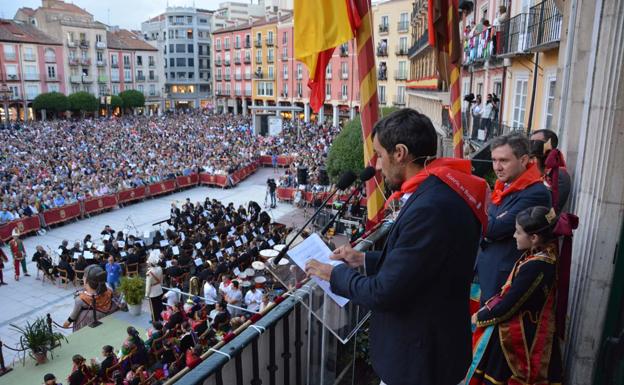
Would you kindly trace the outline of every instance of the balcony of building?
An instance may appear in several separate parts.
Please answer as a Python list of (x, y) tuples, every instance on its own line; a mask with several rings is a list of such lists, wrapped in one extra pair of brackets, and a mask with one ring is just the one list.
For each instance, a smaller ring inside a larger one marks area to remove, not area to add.
[(399, 81), (407, 80), (407, 71), (403, 70), (395, 70), (394, 77), (395, 80), (401, 80)]
[(151, 98), (156, 98), (160, 97), (160, 92), (158, 91), (150, 91), (145, 93), (145, 96)]
[(96, 61), (96, 65), (99, 67), (105, 67), (106, 65), (106, 60), (102, 59), (103, 60), (98, 60)]
[(17, 74), (7, 74), (6, 76), (6, 80), (9, 81), (16, 81), (20, 80), (20, 76)]
[(273, 56), (267, 56), (267, 63), (270, 64), (274, 63), (275, 60)]
[(220, 44), (216, 44), (215, 47), (215, 51), (221, 51), (221, 46)]
[(46, 81), (51, 82), (57, 82), (62, 80), (60, 76), (61, 75), (54, 74), (54, 76), (52, 76), (49, 74), (47, 74), (46, 77)]
[(395, 55), (398, 56), (406, 56), (408, 53), (408, 48), (400, 45), (397, 45), (395, 49)]
[(224, 50), (230, 50), (230, 46), (231, 47), (229, 43), (228, 44), (224, 44)]
[(250, 89), (246, 89), (245, 92), (245, 96), (251, 96), (252, 94), (252, 90)]
[(378, 68), (378, 80), (382, 81), (386, 81), (387, 79), (387, 71), (386, 66), (385, 66)]
[(399, 33), (403, 33), (408, 32), (409, 28), (409, 21), (405, 20), (406, 21), (399, 21), (397, 24), (397, 30)]
[(257, 79), (263, 79), (264, 77), (264, 75), (262, 71), (255, 71), (254, 74), (254, 78)]
[(342, 57), (348, 57), (349, 53), (348, 46), (346, 45), (341, 45), (339, 48), (339, 55)]
[(138, 82), (145, 82), (146, 80), (146, 79), (145, 75), (138, 75), (135, 77), (135, 81)]
[(348, 73), (346, 72), (341, 72), (341, 74), (340, 78), (343, 80), (347, 80), (348, 78)]
[(480, 63), (487, 61), (495, 55), (494, 48), (498, 38), (494, 27), (484, 29), (481, 33), (475, 34), (467, 39), (464, 48), (462, 64), (465, 65)]
[(281, 93), (280, 96), (282, 98), (288, 98), (288, 92), (285, 91)]
[(413, 58), (425, 49), (425, 48), (429, 46), (429, 37), (428, 30), (425, 30), (423, 34), (418, 38), (410, 48), (408, 51), (408, 56), (411, 60)]
[(222, 75), (220, 74), (216, 74), (215, 76), (215, 80), (217, 81), (221, 81), (222, 79)]
[(261, 56), (257, 56), (255, 60), (256, 64), (262, 64), (262, 58)]
[(245, 56), (243, 60), (244, 63), (246, 64), (250, 64), (251, 62), (251, 57), (249, 56)]
[(288, 56), (287, 53), (283, 53), (281, 56), (281, 60), (283, 61), (287, 61), (288, 60)]
[(73, 83), (82, 83), (82, 76), (80, 75), (70, 75), (70, 82)]
[(282, 77), (284, 80), (288, 80), (289, 78), (289, 74), (287, 73), (282, 73)]
[(91, 64), (91, 59), (89, 58), (81, 58), (80, 63), (81, 65), (86, 66), (90, 66)]
[(242, 90), (240, 89), (235, 89), (235, 93), (234, 91), (235, 96), (241, 96), (242, 94)]
[(119, 63), (117, 62), (112, 62), (111, 65), (112, 68), (119, 68)]
[(256, 39), (254, 43), (254, 46), (257, 48), (262, 48), (262, 40), (260, 40)]
[(547, 50), (558, 46), (560, 41), (563, 16), (558, 9), (554, 0), (546, 0), (530, 8), (528, 19), (528, 36), (526, 50), (534, 52)]
[(500, 57), (510, 57), (518, 55), (526, 54), (526, 49), (528, 38), (528, 13), (521, 13), (500, 24), (497, 35), (501, 35), (496, 38), (496, 55)]
[(389, 25), (387, 24), (379, 24), (378, 29), (380, 34), (387, 34), (389, 31)]
[(406, 105), (405, 96), (403, 95), (396, 95), (393, 100), (394, 107), (395, 106), (404, 106)]
[(90, 42), (87, 40), (81, 40), (79, 44), (80, 48), (87, 49), (89, 48)]
[(275, 42), (274, 44), (274, 39), (272, 38), (266, 38), (265, 41), (267, 46), (274, 46)]
[(247, 80), (251, 80), (252, 76), (251, 77), (251, 73), (245, 73), (244, 75), (244, 79)]
[(241, 47), (241, 46), (240, 42), (235, 42), (234, 45), (234, 49), (240, 49)]
[(225, 59), (223, 63), (225, 67), (226, 66), (230, 66), (231, 65), (231, 61), (229, 59)]
[(215, 65), (217, 66), (221, 66), (223, 62), (221, 59), (217, 58), (215, 61)]
[(230, 81), (231, 79), (231, 75), (229, 74), (225, 74), (224, 79), (226, 81)]
[(112, 82), (120, 82), (120, 80), (119, 76), (112, 76), (110, 80)]
[(36, 55), (33, 53), (24, 53), (22, 57), (24, 61), (35, 61), (36, 59)]
[(132, 67), (130, 62), (124, 62), (124, 69), (131, 69)]
[(74, 58), (70, 57), (68, 60), (68, 64), (71, 66), (76, 66), (80, 64), (80, 59), (78, 58)]
[(303, 79), (303, 74), (301, 72), (297, 72), (296, 77), (297, 80), (299, 80)]
[(29, 81), (38, 81), (40, 80), (40, 76), (39, 73), (31, 72), (25, 72), (23, 75), (24, 80)]
[(234, 60), (234, 64), (236, 65), (240, 65), (241, 63), (241, 59), (239, 57), (235, 57)]
[(157, 75), (151, 75), (153, 76), (148, 76), (147, 81), (152, 82), (157, 82), (159, 78), (158, 77)]
[(87, 75), (82, 75), (82, 83), (93, 83), (93, 76)]
[(107, 83), (108, 81), (108, 77), (105, 75), (99, 75), (98, 78), (98, 83)]
[(106, 43), (100, 41), (96, 41), (95, 45), (96, 49), (101, 50), (101, 49), (105, 49), (106, 47)]
[(155, 61), (149, 61), (148, 66), (150, 68), (155, 68), (156, 66), (156, 65)]
[(77, 46), (77, 42), (73, 40), (69, 40), (68, 38), (67, 42), (67, 46), (70, 48), (76, 48)]
[(242, 79), (242, 74), (238, 73), (234, 75), (234, 79), (237, 81), (243, 80)]
[(388, 56), (388, 52), (387, 45), (378, 45), (376, 52), (377, 56), (380, 57), (386, 57)]
[(244, 43), (244, 48), (251, 48), (251, 42), (250, 40), (246, 40)]

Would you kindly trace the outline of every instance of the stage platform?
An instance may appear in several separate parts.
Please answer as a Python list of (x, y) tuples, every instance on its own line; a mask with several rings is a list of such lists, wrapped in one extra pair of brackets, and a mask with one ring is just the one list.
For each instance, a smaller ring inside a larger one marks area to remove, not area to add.
[(95, 328), (85, 327), (78, 331), (67, 336), (68, 342), (64, 342), (61, 347), (54, 350), (52, 360), (50, 352), (48, 356), (48, 362), (37, 366), (35, 361), (27, 355), (25, 365), (17, 360), (13, 366), (13, 370), (0, 378), (0, 385), (35, 385), (43, 383), (43, 378), (46, 373), (52, 373), (57, 377), (57, 382), (66, 384), (72, 365), (72, 356), (79, 353), (88, 360), (101, 357), (101, 348), (105, 345), (111, 345), (118, 352), (127, 335), (126, 330), (128, 326), (134, 326), (145, 340), (146, 331), (149, 326), (149, 312), (144, 306), (142, 314), (136, 317), (126, 312), (119, 311), (102, 319), (102, 324)]

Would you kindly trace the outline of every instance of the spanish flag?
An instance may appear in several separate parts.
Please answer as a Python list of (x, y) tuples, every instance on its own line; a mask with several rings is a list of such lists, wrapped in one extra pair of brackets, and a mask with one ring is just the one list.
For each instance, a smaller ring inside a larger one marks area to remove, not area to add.
[(325, 100), (325, 70), (336, 47), (354, 38), (356, 30), (360, 23), (359, 15), (352, 0), (294, 0), (294, 40), (295, 58), (305, 64), (310, 74), (309, 86), (311, 90), (310, 104), (314, 112), (318, 112)]

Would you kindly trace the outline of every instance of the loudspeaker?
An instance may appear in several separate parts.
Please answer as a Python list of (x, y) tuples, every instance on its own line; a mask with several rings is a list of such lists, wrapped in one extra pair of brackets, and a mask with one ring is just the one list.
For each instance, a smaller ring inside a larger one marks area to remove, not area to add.
[(297, 170), (297, 179), (299, 184), (307, 185), (308, 179), (308, 171), (307, 167), (299, 167)]
[(329, 180), (327, 172), (327, 170), (325, 167), (321, 167), (319, 170), (319, 184), (323, 186), (328, 186), (329, 184)]

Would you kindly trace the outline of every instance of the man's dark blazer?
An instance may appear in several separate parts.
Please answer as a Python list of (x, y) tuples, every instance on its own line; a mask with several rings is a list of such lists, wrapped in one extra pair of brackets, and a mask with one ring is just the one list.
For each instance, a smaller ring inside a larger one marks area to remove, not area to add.
[(523, 253), (517, 249), (517, 245), (513, 235), (515, 231), (515, 222), (517, 214), (527, 208), (537, 206), (551, 207), (551, 193), (543, 183), (536, 183), (520, 191), (512, 193), (504, 197), (500, 205), (490, 204), (488, 208), (488, 227), (485, 235), (481, 243), (481, 248), (477, 258), (477, 264), (476, 268), (481, 288), (481, 302), (483, 303), (500, 292), (501, 287), (506, 281), (515, 263)]
[(370, 323), (370, 352), (374, 370), (387, 385), (419, 384), (428, 385), (457, 385), (464, 377), (471, 361), (471, 332), (469, 308), (469, 291), (482, 227), (465, 201), (437, 177), (429, 176), (406, 201), (388, 235), (385, 246), (381, 252), (367, 252), (365, 263), (367, 277), (343, 264), (333, 267), (330, 283), (333, 291), (372, 311)]

